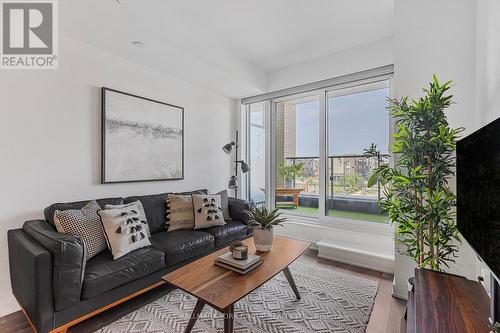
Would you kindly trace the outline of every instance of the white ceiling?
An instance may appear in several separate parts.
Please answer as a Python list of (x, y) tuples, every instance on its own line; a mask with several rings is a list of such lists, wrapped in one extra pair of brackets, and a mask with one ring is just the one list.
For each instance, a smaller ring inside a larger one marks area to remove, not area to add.
[[(266, 91), (266, 73), (275, 70), (390, 36), (392, 32), (393, 0), (206, 0), (60, 0), (62, 21), (61, 28), (62, 33), (173, 75), (213, 89), (232, 97), (239, 97)], [(140, 48), (131, 46), (131, 41), (141, 41), (145, 45)]]

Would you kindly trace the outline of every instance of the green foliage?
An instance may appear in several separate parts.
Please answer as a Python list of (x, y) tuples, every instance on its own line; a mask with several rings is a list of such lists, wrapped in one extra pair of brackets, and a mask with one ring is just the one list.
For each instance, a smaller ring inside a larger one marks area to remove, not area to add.
[(360, 175), (356, 174), (348, 174), (343, 177), (340, 178), (339, 183), (345, 185), (346, 188), (347, 186), (348, 191), (346, 192), (351, 193), (361, 190), (362, 186), (363, 179)]
[(500, 323), (496, 322), (494, 324), (490, 324), (490, 329), (491, 331), (489, 332), (494, 333), (500, 333)]
[(265, 229), (271, 229), (275, 226), (282, 226), (282, 223), (286, 221), (286, 218), (281, 217), (281, 213), (278, 212), (279, 208), (269, 211), (264, 207), (258, 208), (260, 207), (256, 207), (252, 210), (246, 210), (244, 211), (250, 218), (247, 226), (248, 228), (257, 227)]
[(279, 174), (285, 182), (286, 181), (290, 181), (296, 179), (301, 173), (303, 171), (304, 165), (302, 162), (298, 162), (300, 163), (289, 164), (291, 165), (280, 164), (278, 165), (277, 170)]
[[(458, 249), (455, 240), (460, 242), (458, 231), (456, 227), (453, 210), (456, 199), (448, 184), (449, 178), (454, 175), (456, 139), (463, 128), (454, 129), (450, 128), (444, 111), (452, 102), (452, 95), (446, 95), (452, 81), (441, 84), (434, 75), (429, 89), (424, 89), (425, 96), (417, 100), (411, 100), (407, 97), (392, 100), (389, 109), (396, 122), (396, 128), (391, 149), (396, 158), (395, 166), (382, 165), (376, 169), (368, 182), (370, 187), (378, 182), (385, 184), (384, 195), (379, 202), (383, 210), (389, 214), (389, 220), (397, 225), (396, 241), (403, 245), (402, 253), (414, 259), (419, 267), (440, 270), (450, 262), (454, 262)], [(364, 152), (369, 156), (377, 156), (378, 152), (374, 144)]]

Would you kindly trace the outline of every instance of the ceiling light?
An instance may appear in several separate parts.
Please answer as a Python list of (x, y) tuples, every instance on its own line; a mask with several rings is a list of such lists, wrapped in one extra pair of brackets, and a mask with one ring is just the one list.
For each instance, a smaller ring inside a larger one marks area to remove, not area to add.
[(132, 45), (136, 47), (140, 47), (143, 46), (143, 43), (139, 41), (136, 41), (132, 42)]

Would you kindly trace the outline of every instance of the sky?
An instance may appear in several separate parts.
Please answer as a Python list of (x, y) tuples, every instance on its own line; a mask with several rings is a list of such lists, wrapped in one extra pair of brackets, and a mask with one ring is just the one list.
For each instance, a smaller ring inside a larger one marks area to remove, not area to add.
[[(375, 142), (382, 153), (387, 153), (389, 144), (389, 117), (387, 107), (388, 103), (386, 99), (389, 94), (389, 90), (386, 88), (348, 95), (328, 98), (329, 155), (340, 155), (363, 154), (363, 150), (368, 147)], [(319, 156), (319, 101), (312, 101), (296, 105), (296, 155), (300, 157), (311, 156)]]

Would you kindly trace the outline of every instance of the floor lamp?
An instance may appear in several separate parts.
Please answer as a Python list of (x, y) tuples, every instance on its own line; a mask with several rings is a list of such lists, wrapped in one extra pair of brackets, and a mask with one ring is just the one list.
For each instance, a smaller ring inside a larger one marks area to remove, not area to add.
[(250, 166), (243, 160), (239, 160), (238, 150), (239, 148), (239, 133), (240, 132), (236, 131), (235, 141), (225, 144), (222, 148), (225, 153), (230, 154), (234, 147), (235, 153), (235, 161), (234, 159), (235, 164), (234, 175), (232, 175), (229, 181), (228, 188), (234, 191), (234, 197), (237, 198), (238, 194), (238, 167), (240, 164), (241, 172), (244, 174), (250, 171)]

